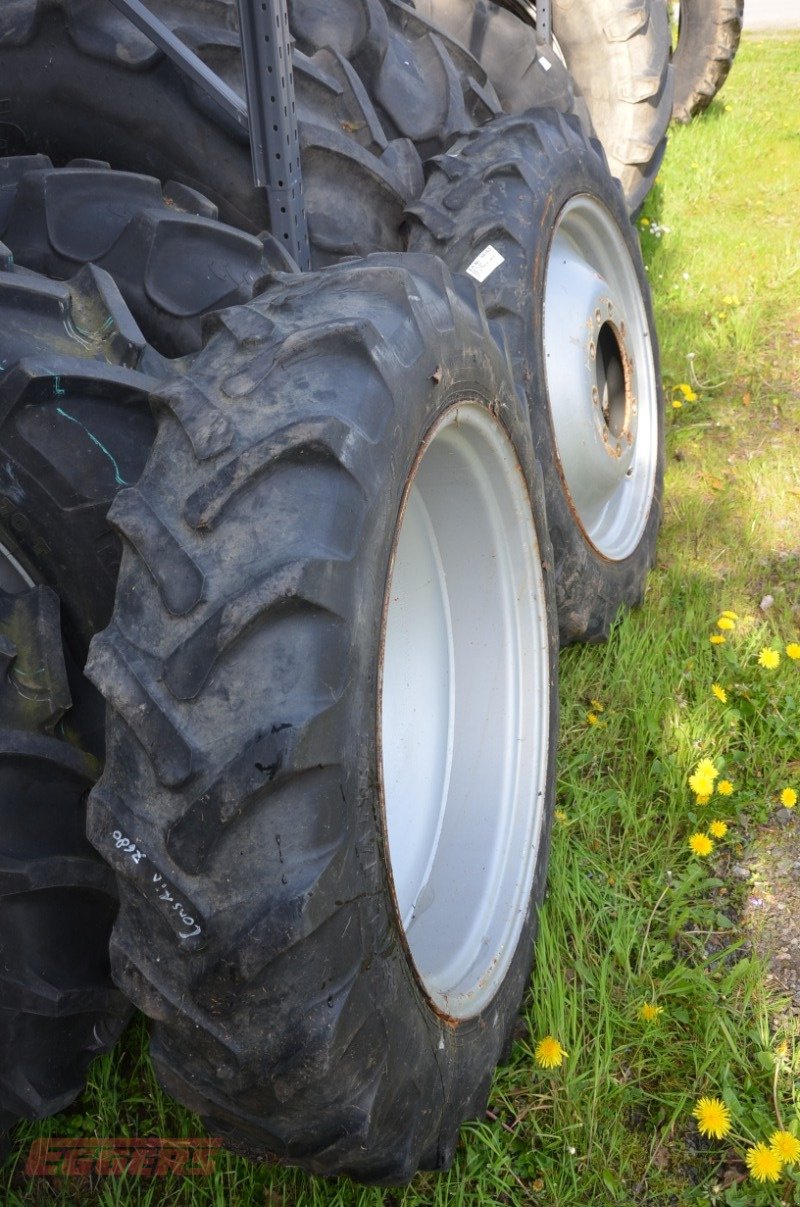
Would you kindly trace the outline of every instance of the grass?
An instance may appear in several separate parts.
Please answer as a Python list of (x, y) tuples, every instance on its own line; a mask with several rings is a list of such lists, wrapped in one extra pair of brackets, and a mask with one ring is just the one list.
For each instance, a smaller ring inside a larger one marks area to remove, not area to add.
[[(67, 1113), (17, 1131), (17, 1163), (6, 1167), (5, 1202), (14, 1207), (70, 1203), (348, 1207), (501, 1204), (800, 1204), (799, 1173), (763, 1189), (746, 1176), (742, 1152), (775, 1127), (775, 1109), (799, 1126), (800, 1034), (738, 928), (740, 889), (729, 872), (756, 827), (770, 824), (781, 787), (800, 784), (800, 665), (784, 657), (775, 672), (757, 666), (758, 650), (800, 640), (800, 462), (796, 456), (800, 421), (800, 250), (797, 222), (800, 37), (745, 40), (727, 86), (702, 120), (672, 133), (664, 166), (640, 225), (658, 316), (669, 423), (665, 512), (658, 557), (643, 607), (621, 621), (607, 646), (573, 648), (562, 654), (562, 720), (556, 830), (532, 989), (510, 1064), (496, 1075), (487, 1119), (465, 1126), (453, 1169), (439, 1176), (421, 1175), (405, 1190), (381, 1191), (250, 1164), (222, 1152), (210, 1177), (28, 1179), (24, 1158), (34, 1136), (202, 1136), (201, 1124), (159, 1093), (147, 1060), (144, 1024), (137, 1022), (111, 1056), (92, 1065), (87, 1091)], [(690, 1115), (697, 1096), (723, 1097), (735, 1121), (731, 1137), (719, 1142), (700, 1137)], [(736, 791), (700, 808), (687, 785), (688, 774), (704, 755), (715, 760)], [(691, 856), (687, 839), (714, 816), (731, 827), (707, 861)], [(559, 1038), (569, 1057), (553, 1071), (536, 1069), (532, 1049), (547, 1032)], [(724, 608), (741, 616), (724, 647), (707, 640)], [(638, 1017), (642, 1002), (656, 1002), (664, 1012), (651, 1024)], [(709, 690), (713, 681), (729, 690), (724, 706)]]

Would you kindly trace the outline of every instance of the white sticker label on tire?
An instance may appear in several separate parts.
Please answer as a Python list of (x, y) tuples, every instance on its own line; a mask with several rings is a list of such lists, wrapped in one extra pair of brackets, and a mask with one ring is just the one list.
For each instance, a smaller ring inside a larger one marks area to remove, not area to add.
[(492, 245), (488, 245), (473, 261), (466, 270), (467, 274), (482, 283), (504, 262), (504, 257)]
[(552, 65), (550, 61), (543, 55), (539, 53), (538, 61), (541, 66), (545, 71), (549, 71)]

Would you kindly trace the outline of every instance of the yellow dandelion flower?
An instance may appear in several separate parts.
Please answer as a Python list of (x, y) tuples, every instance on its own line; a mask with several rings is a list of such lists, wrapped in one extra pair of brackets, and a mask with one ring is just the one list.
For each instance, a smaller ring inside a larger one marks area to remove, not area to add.
[(722, 615), (716, 622), (718, 628), (724, 631), (729, 631), (735, 629), (735, 622), (729, 616)]
[(644, 1001), (640, 1006), (638, 1011), (640, 1019), (645, 1022), (656, 1022), (663, 1012), (664, 1008), (652, 1002)]
[(727, 779), (720, 780), (717, 789), (718, 794), (725, 796), (729, 796), (733, 794), (734, 790), (734, 786), (732, 782)]
[(763, 647), (758, 656), (758, 664), (767, 669), (774, 669), (779, 665), (780, 659), (780, 652), (770, 647)]
[(597, 725), (599, 719), (595, 712), (588, 712), (586, 715), (586, 723), (591, 726)]
[(689, 839), (689, 846), (693, 853), (702, 858), (707, 856), (713, 851), (714, 843), (707, 835), (700, 832), (695, 832)]
[(745, 1160), (751, 1176), (758, 1182), (778, 1182), (783, 1164), (782, 1159), (777, 1151), (760, 1142), (749, 1149), (745, 1155)]
[(725, 821), (714, 819), (709, 826), (709, 832), (714, 838), (719, 839), (724, 838), (728, 831), (728, 825)]
[(673, 399), (671, 405), (673, 409), (682, 409), (683, 404), (681, 400), (677, 399)]
[(711, 798), (710, 793), (704, 793), (696, 796), (695, 803), (699, 806), (707, 806)]
[(689, 785), (692, 791), (699, 797), (703, 796), (708, 797), (714, 791), (714, 782), (712, 778), (707, 776), (701, 775), (696, 772), (689, 776)]
[(557, 1039), (550, 1034), (539, 1041), (535, 1049), (534, 1056), (536, 1063), (543, 1068), (554, 1068), (560, 1066), (564, 1059), (568, 1054), (562, 1047)]
[(565, 825), (567, 822), (567, 816), (564, 810), (556, 809), (554, 813), (555, 820), (561, 825)]
[(693, 1110), (692, 1114), (697, 1121), (698, 1130), (702, 1135), (720, 1139), (724, 1138), (731, 1130), (732, 1124), (728, 1107), (718, 1098), (704, 1096), (698, 1100)]
[(726, 690), (718, 684), (716, 683), (711, 685), (711, 692), (718, 700), (724, 704), (727, 703), (728, 697)]
[(800, 1140), (787, 1131), (775, 1131), (771, 1136), (769, 1142), (770, 1146), (779, 1156), (784, 1165), (790, 1165), (800, 1160)]
[(710, 643), (714, 645), (720, 645), (726, 643), (726, 638), (721, 634), (712, 634), (709, 638)]
[(698, 396), (692, 387), (687, 383), (679, 383), (674, 388), (674, 390), (679, 392), (683, 395), (683, 399), (688, 402), (696, 401)]
[(791, 642), (787, 645), (785, 651), (787, 656), (794, 661), (800, 660), (800, 643)]
[(698, 775), (716, 780), (719, 776), (719, 772), (712, 760), (708, 758), (703, 758), (697, 765), (695, 770)]
[(792, 787), (785, 787), (780, 794), (780, 799), (783, 806), (790, 809), (796, 806), (798, 797), (797, 793)]
[(724, 610), (720, 615), (734, 621), (735, 622), (739, 620), (738, 614), (733, 611), (729, 610)]
[(590, 702), (591, 707), (594, 711), (598, 713), (602, 713), (605, 709), (605, 705), (601, 701), (597, 699), (591, 699)]

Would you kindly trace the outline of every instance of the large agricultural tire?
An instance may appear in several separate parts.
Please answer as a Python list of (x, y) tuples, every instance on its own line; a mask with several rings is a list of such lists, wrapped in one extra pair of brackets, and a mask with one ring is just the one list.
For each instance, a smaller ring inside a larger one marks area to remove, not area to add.
[(742, 30), (744, 0), (682, 0), (678, 6), (677, 39), (672, 54), (672, 63), (675, 80), (675, 93), (673, 107), (673, 117), (677, 122), (686, 123), (709, 106), (727, 78), (738, 48)]
[(19, 1117), (39, 1119), (66, 1107), (81, 1091), (88, 1061), (112, 1045), (131, 1010), (110, 979), (108, 940), (117, 904), (113, 874), (90, 845), (85, 835), (85, 800), (99, 768), (93, 756), (65, 739), (60, 729), (69, 719), (71, 695), (63, 652), (57, 596), (47, 587), (33, 587), (0, 546), (0, 576), (12, 590), (0, 589), (0, 1132), (8, 1130)]
[(665, 0), (553, 0), (553, 33), (574, 81), (576, 92), (585, 100), (597, 136), (603, 145), (611, 172), (621, 183), (629, 213), (635, 213), (641, 206), (654, 181), (664, 153), (673, 100), (673, 75), (670, 59), (670, 35)]
[(549, 531), (554, 550), (556, 591), (561, 642), (604, 639), (620, 607), (641, 601), (647, 572), (653, 562), (660, 518), (664, 463), (664, 420), (657, 341), (649, 290), (636, 234), (629, 222), (620, 189), (610, 176), (598, 141), (587, 141), (576, 119), (548, 110), (525, 116), (500, 118), (469, 139), (458, 151), (435, 159), (424, 195), (410, 213), (410, 248), (441, 256), (453, 271), (466, 271), (480, 280), (484, 304), (496, 338), (507, 343), (519, 391), (528, 400), (537, 458), (543, 470)]
[[(85, 800), (98, 771), (103, 745), (103, 701), (81, 674), (92, 618), (102, 624), (113, 597), (114, 574), (109, 573), (107, 536), (113, 538), (97, 513), (104, 486), (118, 474), (137, 472), (143, 459), (139, 438), (150, 424), (147, 389), (155, 383), (136, 366), (143, 360), (144, 341), (136, 338), (135, 325), (105, 274), (87, 267), (72, 283), (58, 284), (12, 266), (12, 256), (0, 245), (0, 700), (0, 1126), (7, 1127), (18, 1117), (39, 1118), (65, 1108), (80, 1092), (89, 1060), (112, 1045), (131, 1010), (110, 979), (108, 941), (116, 906), (114, 878), (85, 838)], [(52, 589), (61, 578), (60, 566), (69, 566), (71, 590), (60, 600)]]
[[(528, 422), (505, 360), (490, 337), (473, 281), (451, 277), (435, 258), (381, 256), (282, 281), (249, 306), (228, 311), (187, 378), (162, 388), (158, 436), (138, 489), (120, 493), (110, 513), (125, 543), (114, 619), (92, 644), (88, 672), (109, 701), (107, 764), (89, 806), (89, 837), (119, 874), (121, 908), (112, 939), (112, 968), (126, 995), (155, 1020), (151, 1052), (162, 1084), (238, 1152), (391, 1184), (451, 1160), (462, 1120), (483, 1111), (494, 1066), (504, 1052), (528, 979), (546, 869), (554, 775), (557, 653), (551, 558)], [(197, 453), (179, 418), (190, 394), (222, 425), (216, 446)]]
[[(413, 6), (417, 12), (444, 30), (454, 40), (467, 48), (485, 71), (495, 90), (505, 113), (517, 113), (533, 108), (554, 107), (566, 112), (576, 110), (576, 100), (570, 76), (558, 54), (538, 39), (531, 18), (523, 19), (507, 7), (489, 0), (414, 0)], [(580, 101), (577, 107), (582, 120), (589, 128), (588, 113)]]
[(80, 160), (55, 169), (47, 157), (40, 155), (0, 159), (0, 234), (18, 264), (57, 279), (67, 279), (90, 262), (109, 273), (149, 344), (165, 357), (178, 357), (201, 347), (203, 322), (210, 312), (250, 300), (276, 269), (291, 270), (292, 264), (272, 235), (253, 236), (217, 221), (217, 208), (204, 196), (170, 180), (163, 186), (153, 177), (109, 170), (108, 163)]
[[(183, 362), (169, 362), (146, 341), (122, 296), (123, 292), (164, 353), (174, 355), (198, 346), (204, 314), (220, 305), (248, 299), (285, 257), (271, 238), (258, 239), (213, 221), (211, 204), (177, 185), (162, 190), (155, 180), (113, 172), (97, 164), (55, 169), (41, 156), (0, 161), (0, 235), (13, 245), (0, 247), (0, 763), (0, 1131), (21, 1116), (37, 1118), (61, 1109), (79, 1093), (88, 1060), (111, 1045), (130, 1009), (109, 978), (108, 941), (116, 906), (115, 879), (85, 838), (85, 800), (104, 756), (104, 703), (82, 672), (91, 636), (109, 622), (121, 549), (106, 517), (119, 488), (137, 481), (156, 431), (149, 400), (168, 370), (173, 378)], [(206, 409), (198, 422), (187, 397), (183, 418), (200, 451), (216, 434)], [(69, 280), (51, 280), (33, 269)]]
[[(422, 161), (501, 111), (500, 101), (480, 64), (461, 46), (398, 0), (340, 0), (329, 6), (310, 0), (291, 0), (290, 23), (297, 45), (294, 63), (305, 196), (314, 266), (380, 250), (403, 250), (402, 213), (423, 187)], [(174, 180), (208, 195), (225, 221), (256, 234), (269, 226), (265, 194), (253, 186), (249, 142), (241, 131), (107, 0), (19, 0), (0, 8), (0, 148), (7, 154), (46, 153), (57, 163), (88, 156), (108, 161), (115, 168)], [(235, 0), (151, 0), (150, 8), (173, 29), (233, 88), (243, 92)], [(556, 105), (549, 73), (529, 71), (524, 105), (543, 100)], [(569, 108), (572, 90), (563, 72), (560, 102)], [(536, 42), (523, 30), (525, 44), (536, 54)]]

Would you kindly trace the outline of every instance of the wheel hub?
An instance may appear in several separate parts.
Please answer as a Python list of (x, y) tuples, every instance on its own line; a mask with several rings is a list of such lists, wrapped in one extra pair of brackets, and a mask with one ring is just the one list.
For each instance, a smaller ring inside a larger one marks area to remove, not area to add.
[(544, 340), (546, 377), (558, 463), (571, 509), (586, 538), (609, 560), (622, 560), (636, 549), (648, 518), (656, 478), (658, 402), (648, 320), (631, 256), (611, 215), (592, 197), (574, 197), (560, 214), (551, 245), (544, 292)]

